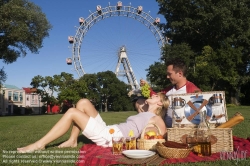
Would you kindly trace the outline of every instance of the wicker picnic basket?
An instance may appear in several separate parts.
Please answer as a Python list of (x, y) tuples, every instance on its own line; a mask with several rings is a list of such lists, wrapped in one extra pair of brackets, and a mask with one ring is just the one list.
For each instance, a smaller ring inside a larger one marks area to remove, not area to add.
[(188, 156), (192, 149), (193, 148), (182, 148), (184, 149), (176, 148), (172, 148), (164, 146), (162, 143), (158, 142), (157, 141), (156, 148), (157, 151), (160, 155), (161, 156), (165, 158), (184, 158)]
[(163, 135), (160, 130), (158, 126), (155, 124), (149, 123), (151, 124), (147, 124), (145, 128), (143, 129), (140, 139), (137, 139), (137, 149), (144, 150), (151, 150), (156, 151), (156, 143), (159, 142), (165, 142), (165, 139), (144, 139), (145, 132), (147, 128), (148, 127), (152, 126), (153, 124), (154, 128), (155, 126), (158, 132), (157, 135)]
[[(232, 128), (211, 128), (211, 134), (213, 137), (213, 143), (211, 143), (211, 149), (212, 153), (220, 152), (224, 151), (228, 152), (232, 152), (233, 150), (233, 145), (232, 132)], [(168, 141), (174, 141), (180, 143), (186, 143), (185, 140), (186, 142), (185, 136), (186, 136), (195, 129), (193, 128), (169, 128), (167, 132), (168, 134)]]

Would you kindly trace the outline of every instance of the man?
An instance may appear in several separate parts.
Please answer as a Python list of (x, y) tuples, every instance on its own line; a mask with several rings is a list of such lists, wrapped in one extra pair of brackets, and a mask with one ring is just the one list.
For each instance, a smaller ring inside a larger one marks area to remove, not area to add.
[[(181, 94), (190, 93), (201, 92), (201, 90), (191, 82), (187, 80), (186, 76), (187, 72), (187, 68), (184, 61), (180, 59), (173, 59), (166, 62), (167, 70), (166, 69), (167, 74), (167, 78), (169, 79), (172, 84), (172, 85), (162, 90), (161, 92), (165, 93), (167, 97), (168, 96), (175, 94)], [(145, 103), (145, 99), (144, 99), (139, 98), (136, 102), (136, 107), (138, 111), (139, 112), (143, 112), (147, 110), (147, 106)], [(168, 128), (173, 126), (172, 125), (172, 111), (169, 107), (168, 110), (164, 118), (165, 118), (165, 123)], [(143, 86), (146, 82), (145, 80), (140, 80), (140, 85)], [(157, 93), (150, 89), (150, 90), (150, 95)]]

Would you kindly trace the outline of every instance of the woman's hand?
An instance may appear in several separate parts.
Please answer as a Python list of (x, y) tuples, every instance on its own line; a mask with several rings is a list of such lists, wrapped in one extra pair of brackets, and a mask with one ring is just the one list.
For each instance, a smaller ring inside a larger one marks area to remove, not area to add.
[(135, 106), (137, 110), (139, 114), (141, 112), (146, 112), (148, 109), (148, 105), (145, 103), (145, 99), (140, 98), (136, 101)]
[(137, 109), (139, 113), (141, 112), (145, 112), (143, 108), (141, 108), (145, 105), (139, 105), (138, 104)]

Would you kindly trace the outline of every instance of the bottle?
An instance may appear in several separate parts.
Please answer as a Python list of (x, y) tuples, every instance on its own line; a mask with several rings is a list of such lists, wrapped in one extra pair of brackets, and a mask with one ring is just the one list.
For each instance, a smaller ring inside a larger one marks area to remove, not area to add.
[(191, 129), (191, 130), (187, 136), (186, 138), (186, 142), (188, 145), (188, 147), (193, 148), (196, 144), (197, 143), (196, 140), (195, 136), (196, 130), (197, 129)]
[(197, 128), (196, 134), (196, 138), (197, 144), (194, 149), (194, 150), (198, 155), (199, 156), (210, 156), (211, 154), (211, 144), (210, 139), (211, 133), (209, 124), (206, 119), (206, 111), (201, 111), (200, 114), (200, 122)]

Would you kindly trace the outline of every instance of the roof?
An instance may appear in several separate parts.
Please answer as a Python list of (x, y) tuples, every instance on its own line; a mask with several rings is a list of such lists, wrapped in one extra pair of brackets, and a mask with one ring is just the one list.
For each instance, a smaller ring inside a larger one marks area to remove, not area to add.
[(37, 90), (38, 89), (29, 87), (25, 88), (23, 86), (23, 90), (25, 90), (25, 93), (35, 93)]
[(12, 89), (21, 90), (23, 90), (14, 85), (4, 84), (3, 83), (3, 87), (7, 89)]

